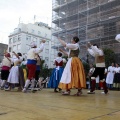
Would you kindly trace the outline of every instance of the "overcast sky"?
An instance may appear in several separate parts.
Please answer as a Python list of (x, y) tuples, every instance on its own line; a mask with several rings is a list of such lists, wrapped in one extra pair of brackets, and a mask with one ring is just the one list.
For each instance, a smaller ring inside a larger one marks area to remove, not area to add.
[(19, 21), (25, 23), (33, 23), (34, 21), (34, 15), (36, 15), (36, 21), (43, 22), (48, 24), (51, 25), (52, 8), (52, 0), (0, 0), (0, 43), (3, 43), (8, 44), (8, 37), (11, 32), (13, 32), (14, 28), (16, 28), (19, 23)]

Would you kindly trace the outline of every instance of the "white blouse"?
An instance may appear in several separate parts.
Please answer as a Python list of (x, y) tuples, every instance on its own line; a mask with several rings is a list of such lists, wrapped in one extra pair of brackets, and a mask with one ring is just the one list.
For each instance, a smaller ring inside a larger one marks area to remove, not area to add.
[(102, 50), (98, 48), (96, 47), (98, 46), (91, 46), (91, 48), (88, 48), (88, 52), (93, 56), (95, 57), (96, 53), (97, 54), (101, 56), (105, 55), (104, 54)]
[(116, 73), (120, 73), (120, 67), (115, 67), (114, 72)]
[(69, 50), (68, 57), (69, 55), (71, 50), (77, 50), (79, 48), (80, 50), (79, 44), (77, 42), (76, 44), (68, 43), (67, 45), (66, 43), (66, 48), (70, 49)]

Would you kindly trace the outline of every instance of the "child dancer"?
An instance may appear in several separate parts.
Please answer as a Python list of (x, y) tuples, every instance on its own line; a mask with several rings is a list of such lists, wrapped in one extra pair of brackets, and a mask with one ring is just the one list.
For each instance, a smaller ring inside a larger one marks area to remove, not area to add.
[(58, 56), (54, 61), (55, 66), (56, 64), (56, 68), (53, 69), (52, 74), (50, 78), (50, 80), (48, 84), (48, 87), (53, 88), (54, 88), (54, 92), (59, 92), (57, 91), (58, 85), (59, 84), (63, 71), (64, 67), (63, 69), (63, 63), (67, 62), (66, 61), (66, 60), (62, 58), (62, 52), (61, 54), (59, 51)]

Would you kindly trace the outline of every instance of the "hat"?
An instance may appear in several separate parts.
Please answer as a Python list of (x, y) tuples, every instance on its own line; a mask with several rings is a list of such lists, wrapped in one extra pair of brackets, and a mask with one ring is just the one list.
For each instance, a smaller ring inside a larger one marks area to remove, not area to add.
[(30, 43), (31, 48), (36, 47), (37, 46), (36, 41), (35, 43), (34, 41)]

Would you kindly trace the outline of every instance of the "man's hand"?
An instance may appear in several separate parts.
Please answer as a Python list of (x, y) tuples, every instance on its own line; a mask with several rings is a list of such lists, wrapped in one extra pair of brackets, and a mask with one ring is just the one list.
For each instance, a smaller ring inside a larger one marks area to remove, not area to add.
[(90, 48), (92, 46), (90, 42), (87, 43), (87, 48)]

